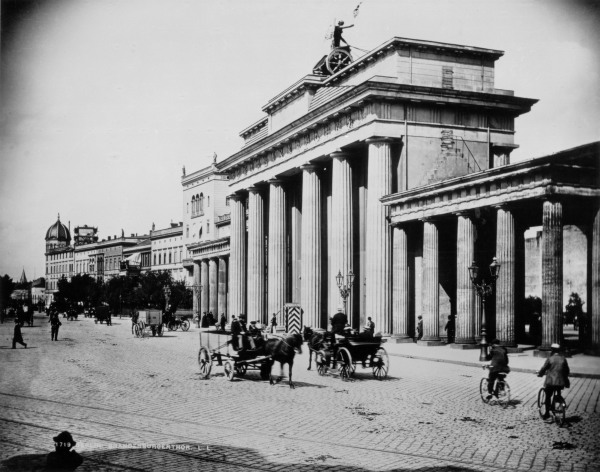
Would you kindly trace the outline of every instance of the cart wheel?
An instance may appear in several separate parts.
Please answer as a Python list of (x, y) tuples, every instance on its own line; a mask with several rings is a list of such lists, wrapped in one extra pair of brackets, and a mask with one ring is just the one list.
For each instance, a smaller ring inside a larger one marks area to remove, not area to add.
[(336, 358), (337, 366), (339, 370), (339, 374), (342, 381), (347, 381), (352, 374), (352, 370), (351, 368), (352, 364), (352, 360), (350, 352), (345, 348), (339, 348)]
[(542, 420), (546, 412), (545, 403), (546, 394), (545, 396), (545, 390), (542, 386), (538, 392), (537, 402), (538, 412)]
[(234, 377), (235, 374), (234, 365), (232, 361), (228, 360), (224, 362), (224, 372), (225, 376), (228, 381), (232, 381)]
[(172, 322), (168, 322), (167, 325), (167, 330), (169, 331), (173, 331), (174, 327), (173, 328), (173, 324)]
[(162, 337), (164, 332), (164, 326), (161, 322), (161, 324), (159, 324), (157, 329), (157, 333), (159, 337)]
[(188, 320), (184, 320), (182, 323), (182, 330), (184, 331), (188, 331), (190, 327), (190, 322)]
[(141, 336), (140, 331), (140, 329), (138, 325), (136, 323), (133, 327), (134, 335), (139, 338)]
[(328, 366), (327, 363), (327, 353), (323, 350), (321, 350), (315, 353), (315, 363), (317, 367), (317, 370), (318, 374), (322, 376), (326, 374)]
[(261, 363), (260, 370), (260, 376), (262, 380), (269, 380), (270, 374), (270, 363), (267, 361)]
[(332, 75), (344, 68), (352, 62), (352, 58), (349, 52), (344, 49), (335, 49), (327, 56), (326, 63), (327, 68)]
[(198, 356), (198, 360), (200, 371), (200, 378), (205, 379), (209, 377), (212, 367), (212, 359), (208, 351), (205, 347), (201, 347)]
[(498, 402), (503, 408), (507, 408), (510, 402), (510, 387), (506, 381), (497, 381), (498, 398)]
[(374, 377), (379, 380), (384, 380), (387, 376), (389, 365), (389, 358), (387, 353), (384, 348), (379, 348), (374, 356), (372, 357), (371, 362)]
[(240, 364), (235, 366), (235, 374), (240, 377), (242, 377), (246, 374), (247, 370), (247, 365), (245, 364)]

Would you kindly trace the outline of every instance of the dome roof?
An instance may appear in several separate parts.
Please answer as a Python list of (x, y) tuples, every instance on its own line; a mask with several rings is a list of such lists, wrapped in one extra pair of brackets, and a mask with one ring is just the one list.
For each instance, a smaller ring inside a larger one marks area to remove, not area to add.
[(60, 222), (60, 215), (58, 215), (58, 219), (47, 231), (45, 240), (56, 240), (61, 241), (70, 242), (71, 238), (70, 231), (65, 225)]

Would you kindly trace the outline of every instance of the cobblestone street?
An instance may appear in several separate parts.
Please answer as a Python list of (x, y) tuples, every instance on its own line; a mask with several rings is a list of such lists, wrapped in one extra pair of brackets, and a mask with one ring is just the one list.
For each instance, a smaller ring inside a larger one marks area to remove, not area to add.
[(35, 470), (44, 466), (46, 454), (53, 449), (52, 437), (65, 429), (72, 433), (85, 463), (77, 470), (199, 470), (206, 471), (279, 470), (386, 471), (397, 470), (440, 471), (485, 470), (582, 471), (600, 470), (599, 415), (600, 379), (572, 378), (571, 388), (565, 391), (569, 406), (567, 427), (542, 422), (534, 402), (542, 380), (530, 373), (512, 372), (508, 377), (513, 401), (507, 409), (481, 402), (478, 383), (484, 374), (481, 368), (391, 356), (388, 380), (376, 381), (369, 370), (357, 369), (356, 377), (347, 383), (332, 375), (319, 376), (315, 370), (307, 371), (308, 351), (297, 357), (294, 369), (295, 390), (284, 381), (274, 386), (260, 379), (258, 371), (249, 371), (243, 379), (227, 380), (216, 363), (210, 378), (202, 381), (198, 375), (199, 330), (193, 326), (189, 332), (166, 332), (164, 337), (133, 338), (129, 319), (114, 319), (111, 327), (81, 317), (76, 321), (62, 320), (58, 342), (52, 342), (46, 316), (36, 315), (35, 326), (22, 328), (27, 349), (10, 350), (13, 323), (0, 324), (0, 406), (0, 471)]

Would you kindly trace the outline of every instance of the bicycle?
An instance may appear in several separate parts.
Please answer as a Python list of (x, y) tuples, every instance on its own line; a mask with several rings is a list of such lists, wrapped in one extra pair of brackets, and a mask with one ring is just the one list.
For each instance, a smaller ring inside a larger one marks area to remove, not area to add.
[[(506, 408), (510, 402), (510, 388), (506, 380), (507, 373), (499, 373), (495, 381), (494, 387), (492, 391), (495, 393), (492, 399), (495, 397), (497, 403), (504, 408)], [(480, 382), (480, 395), (483, 402), (489, 404), (491, 400), (487, 398), (489, 394), (488, 389), (488, 377), (483, 377)], [(490, 365), (483, 365), (482, 369), (489, 369)]]
[(567, 405), (559, 390), (554, 389), (552, 395), (549, 412), (547, 411), (545, 402), (546, 396), (545, 388), (543, 386), (538, 392), (537, 400), (538, 412), (541, 418), (545, 421), (548, 417), (547, 414), (552, 415), (553, 421), (560, 426), (564, 426), (566, 419), (566, 415)]

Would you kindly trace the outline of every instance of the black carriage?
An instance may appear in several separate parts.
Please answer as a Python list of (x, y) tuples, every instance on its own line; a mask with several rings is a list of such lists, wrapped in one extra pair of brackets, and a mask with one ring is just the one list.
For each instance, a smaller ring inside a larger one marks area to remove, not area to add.
[(264, 353), (264, 339), (260, 336), (253, 336), (245, 334), (240, 335), (234, 340), (230, 331), (220, 331), (209, 329), (200, 329), (200, 347), (198, 355), (198, 360), (200, 371), (200, 378), (205, 379), (209, 377), (215, 360), (219, 366), (223, 366), (224, 373), (227, 380), (231, 381), (236, 377), (243, 377), (248, 370), (259, 370), (261, 379), (265, 380), (269, 379), (271, 357)]
[(346, 336), (334, 335), (327, 333), (333, 341), (321, 349), (314, 351), (318, 375), (325, 375), (329, 369), (336, 367), (341, 379), (345, 381), (354, 375), (357, 366), (367, 369), (371, 369), (374, 377), (379, 380), (386, 379), (389, 368), (389, 357), (382, 345), (385, 341), (382, 337), (370, 335), (366, 333), (352, 334)]
[(105, 322), (108, 324), (106, 325), (110, 324), (110, 318), (111, 316), (110, 311), (110, 307), (106, 306), (97, 306), (94, 310), (94, 314), (95, 318), (94, 322), (96, 323), (100, 322), (101, 324)]

